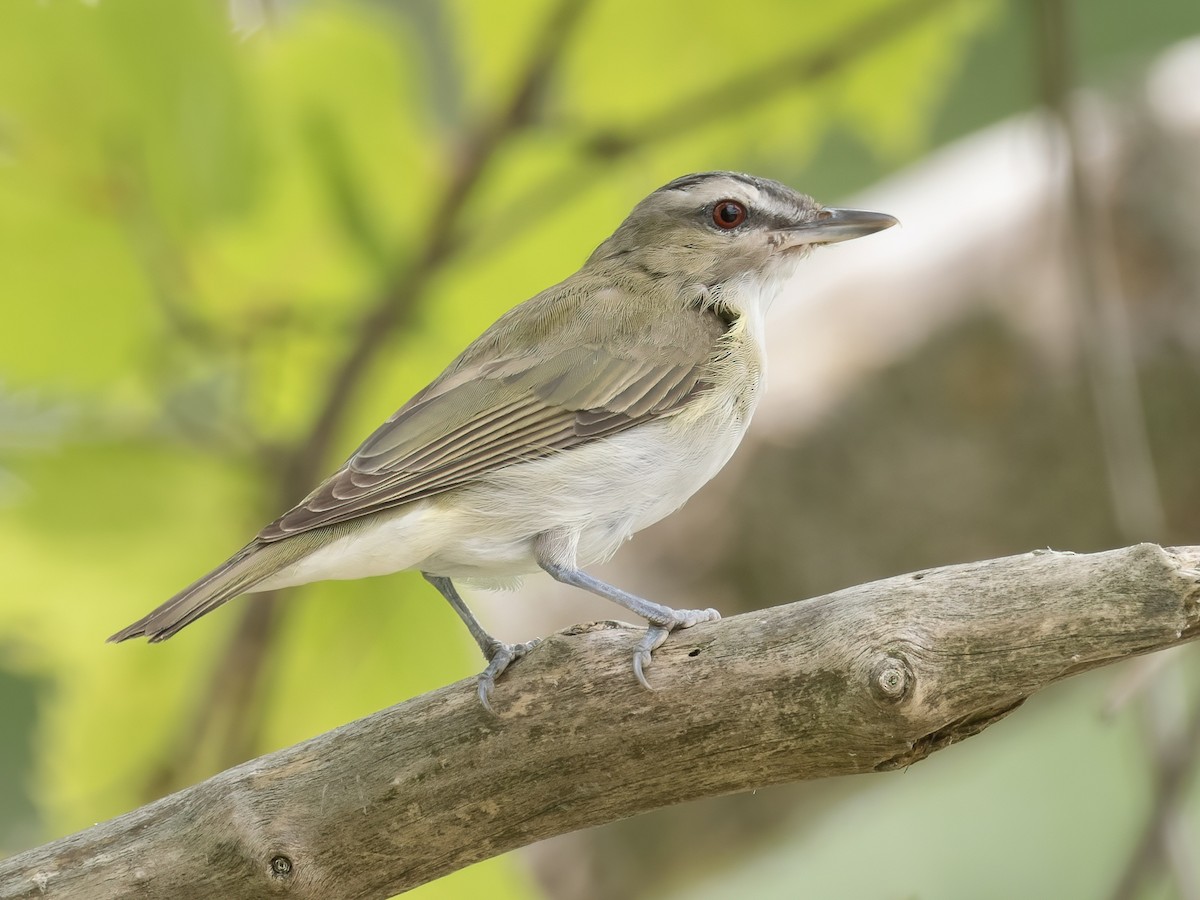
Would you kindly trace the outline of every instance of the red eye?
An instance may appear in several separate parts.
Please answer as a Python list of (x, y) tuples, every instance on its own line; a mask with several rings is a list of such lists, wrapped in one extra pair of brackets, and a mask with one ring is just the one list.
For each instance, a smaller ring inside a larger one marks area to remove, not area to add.
[(714, 206), (712, 216), (714, 224), (723, 229), (732, 229), (743, 223), (747, 216), (747, 211), (744, 205), (736, 201), (730, 200), (721, 200)]

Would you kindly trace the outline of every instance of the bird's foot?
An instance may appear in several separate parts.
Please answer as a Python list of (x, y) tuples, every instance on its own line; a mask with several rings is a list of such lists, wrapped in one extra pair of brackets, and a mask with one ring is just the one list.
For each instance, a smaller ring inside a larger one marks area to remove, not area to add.
[(514, 662), (524, 656), (541, 643), (540, 638), (527, 642), (510, 644), (494, 640), (485, 653), (489, 664), (478, 677), (478, 697), (486, 711), (495, 714), (490, 701), (496, 679)]
[(644, 670), (652, 664), (652, 652), (661, 645), (672, 631), (682, 628), (687, 628), (702, 622), (717, 621), (722, 617), (716, 609), (709, 608), (704, 610), (677, 610), (667, 609), (671, 616), (664, 616), (662, 620), (651, 620), (647, 631), (635, 650), (633, 658), (633, 668), (638, 681), (647, 689), (652, 689), (644, 674)]

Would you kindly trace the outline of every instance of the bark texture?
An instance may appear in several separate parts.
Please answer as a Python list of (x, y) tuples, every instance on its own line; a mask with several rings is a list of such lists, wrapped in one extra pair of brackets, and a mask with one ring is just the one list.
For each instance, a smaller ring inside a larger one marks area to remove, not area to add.
[(1193, 639), (1200, 630), (1200, 547), (1166, 549), (1147, 544), (1085, 556), (1048, 551), (917, 572), (675, 633), (656, 653), (648, 693), (634, 679), (629, 659), (640, 629), (608, 621), (554, 635), (501, 679), (493, 699), (497, 716), (481, 709), (471, 680), (456, 683), (233, 769), (106, 823), (0, 862), (0, 898), (386, 897), (532, 841), (691, 799), (798, 780), (898, 768), (978, 732), (1016, 708), (1033, 692), (1068, 675)]

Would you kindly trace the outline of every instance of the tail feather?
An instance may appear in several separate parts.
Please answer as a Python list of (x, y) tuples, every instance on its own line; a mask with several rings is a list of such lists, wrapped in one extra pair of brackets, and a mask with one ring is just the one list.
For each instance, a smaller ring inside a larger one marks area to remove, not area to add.
[(279, 569), (279, 560), (265, 557), (278, 557), (278, 544), (266, 545), (252, 542), (220, 566), (187, 587), (145, 616), (109, 637), (108, 642), (116, 643), (136, 637), (147, 637), (150, 642), (159, 642), (167, 639), (192, 622), (246, 591)]

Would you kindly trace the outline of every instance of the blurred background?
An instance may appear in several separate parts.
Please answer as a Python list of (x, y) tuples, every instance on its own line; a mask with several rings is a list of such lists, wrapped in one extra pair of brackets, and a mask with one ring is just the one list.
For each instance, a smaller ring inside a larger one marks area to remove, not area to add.
[[(1087, 552), (1141, 541), (1200, 544), (1200, 3), (1037, 0), (743, 0), (456, 0), (7, 0), (0, 9), (0, 852), (13, 852), (106, 819), (239, 762), (479, 671), (476, 647), (444, 602), (414, 574), (238, 600), (164, 645), (105, 645), (104, 638), (203, 573), (300, 497), (502, 311), (572, 272), (642, 196), (681, 173), (729, 167), (783, 180), (826, 201), (889, 211), (904, 227), (816, 255), (771, 314), (771, 386), (740, 454), (686, 509), (638, 537), (606, 570), (612, 580), (659, 601), (736, 613), (914, 569), (1052, 547)], [(1199, 660), (1187, 648), (1058, 684), (985, 733), (904, 772), (803, 784), (688, 805), (560, 838), (471, 868), (413, 892), (419, 898), (943, 898), (1200, 898), (1200, 800), (1190, 781), (1200, 753)], [(518, 641), (616, 610), (540, 578), (516, 593), (471, 596), (498, 637)]]

